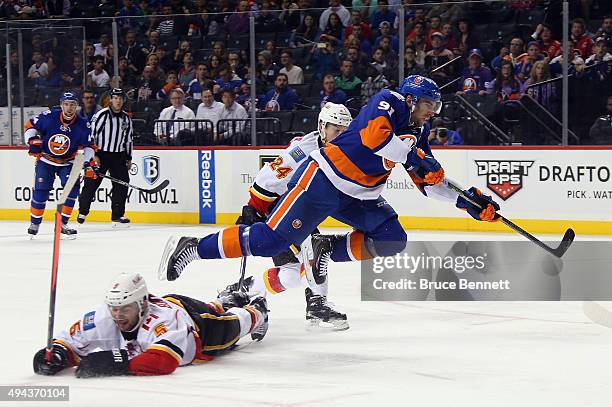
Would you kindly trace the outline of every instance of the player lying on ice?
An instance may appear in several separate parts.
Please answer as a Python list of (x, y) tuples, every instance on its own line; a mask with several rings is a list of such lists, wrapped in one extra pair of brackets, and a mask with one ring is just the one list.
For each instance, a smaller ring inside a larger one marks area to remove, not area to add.
[(373, 96), (345, 132), (320, 149), (313, 151), (292, 178), (285, 193), (266, 221), (247, 226), (236, 225), (199, 239), (192, 237), (170, 237), (161, 259), (159, 273), (166, 273), (168, 280), (176, 279), (190, 262), (200, 259), (231, 258), (251, 255), (267, 257), (275, 256), (293, 244), (297, 246), (309, 238), (310, 232), (328, 216), (354, 227), (353, 231), (345, 235), (331, 237), (317, 234), (312, 240), (312, 249), (314, 256), (313, 276), (319, 285), (327, 279), (327, 261), (349, 261), (381, 256), (391, 256), (403, 250), (406, 244), (406, 234), (399, 222), (397, 214), (380, 194), (394, 166), (399, 163), (407, 170), (416, 186), (426, 195), (448, 201), (465, 210), (477, 220), (494, 221), (499, 219), (497, 203), (474, 187), (464, 192), (485, 209), (481, 210), (456, 194), (445, 185), (443, 168), (433, 156), (428, 143), (429, 125), (427, 121), (441, 110), (441, 96), (437, 85), (430, 79), (415, 74), (406, 78), (397, 92), (385, 89)]
[[(263, 222), (286, 191), (293, 174), (303, 162), (307, 160), (311, 152), (317, 150), (333, 140), (349, 126), (352, 120), (350, 112), (344, 105), (327, 102), (321, 110), (318, 117), (318, 129), (303, 136), (294, 138), (289, 145), (274, 161), (263, 166), (257, 175), (254, 183), (249, 190), (251, 199), (244, 207), (236, 224), (251, 225), (257, 222)], [(319, 328), (337, 330), (345, 330), (349, 328), (346, 314), (338, 311), (332, 303), (327, 301), (328, 281), (320, 285), (310, 284), (304, 275), (304, 268), (295, 253), (299, 250), (294, 247), (272, 257), (274, 267), (244, 279), (243, 291), (248, 291), (251, 296), (256, 295), (277, 294), (293, 288), (304, 287), (306, 299), (306, 319), (308, 329)], [(230, 285), (227, 290), (238, 291), (237, 285)], [(160, 276), (163, 280), (167, 277), (165, 271)]]
[[(35, 181), (30, 210), (31, 222), (27, 232), (31, 236), (37, 235), (41, 224), (46, 204), (57, 175), (63, 187), (67, 181), (72, 167), (73, 161), (79, 148), (83, 148), (85, 163), (85, 177), (93, 177), (97, 170), (97, 165), (93, 159), (96, 148), (90, 132), (90, 127), (86, 120), (76, 114), (78, 103), (77, 95), (72, 92), (64, 92), (59, 99), (60, 107), (44, 111), (26, 122), (25, 126), (24, 141), (29, 147), (28, 153), (36, 158), (35, 169)], [(79, 190), (78, 182), (70, 192), (62, 210), (62, 234), (74, 238), (77, 233), (75, 229), (70, 228), (68, 224)]]
[(51, 358), (46, 357), (46, 349), (41, 349), (35, 354), (33, 364), (36, 374), (53, 375), (66, 368), (77, 366), (76, 377), (88, 377), (126, 375), (162, 375), (172, 373), (177, 367), (212, 359), (215, 355), (231, 349), (240, 338), (250, 333), (253, 340), (262, 340), (268, 329), (267, 305), (264, 297), (256, 297), (249, 303), (249, 297), (243, 293), (235, 292), (208, 304), (182, 295), (168, 295), (160, 298), (148, 293), (144, 279), (138, 273), (123, 273), (115, 278), (106, 294), (105, 303), (94, 307), (70, 327), (69, 331), (63, 331), (54, 340)]

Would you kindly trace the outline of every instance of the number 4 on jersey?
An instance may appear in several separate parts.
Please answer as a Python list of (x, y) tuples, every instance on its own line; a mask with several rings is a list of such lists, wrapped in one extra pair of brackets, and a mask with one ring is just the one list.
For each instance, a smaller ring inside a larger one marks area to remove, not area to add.
[(284, 167), (282, 166), (283, 162), (283, 158), (282, 156), (278, 156), (274, 161), (270, 163), (270, 168), (274, 171), (276, 172), (276, 176), (278, 179), (282, 179), (286, 177), (292, 170), (292, 168), (288, 167)]

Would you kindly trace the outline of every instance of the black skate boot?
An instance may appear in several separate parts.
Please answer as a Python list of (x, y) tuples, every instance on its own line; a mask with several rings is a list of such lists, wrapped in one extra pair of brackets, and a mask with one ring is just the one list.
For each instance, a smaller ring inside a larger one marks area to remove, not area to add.
[(222, 297), (227, 296), (235, 292), (241, 291), (248, 294), (250, 290), (254, 283), (254, 279), (251, 275), (243, 280), (242, 287), (238, 287), (239, 282), (234, 283), (229, 285), (223, 290), (219, 292), (217, 298), (219, 299)]
[(78, 231), (74, 229), (69, 227), (67, 224), (62, 224), (61, 230), (61, 234), (65, 236), (66, 238), (71, 240), (76, 239), (77, 232)]
[(130, 221), (130, 219), (123, 216), (122, 217), (115, 219), (112, 220), (112, 227), (115, 228), (125, 228), (129, 227)]
[(308, 257), (312, 256), (312, 260), (309, 260), (310, 264), (308, 268), (305, 263), (305, 266), (306, 273), (312, 275), (307, 279), (312, 282), (313, 281), (318, 285), (325, 283), (327, 276), (327, 270), (335, 242), (342, 238), (342, 235), (332, 235), (314, 234), (311, 238), (311, 253)]
[(78, 224), (82, 224), (84, 223), (86, 219), (86, 215), (84, 214), (78, 214), (77, 219)]
[(158, 279), (163, 280), (174, 281), (179, 277), (187, 265), (194, 260), (201, 259), (197, 251), (198, 244), (199, 240), (194, 237), (187, 237), (171, 236), (168, 240), (163, 253), (158, 270)]
[(265, 336), (267, 332), (269, 326), (268, 321), (268, 316), (269, 310), (267, 307), (267, 302), (265, 297), (258, 296), (251, 301), (250, 306), (260, 311), (264, 319), (259, 326), (258, 326), (251, 332), (251, 336), (252, 340), (257, 341), (261, 341)]
[(347, 330), (349, 327), (346, 314), (340, 312), (334, 309), (332, 303), (328, 302), (325, 296), (315, 295), (310, 288), (306, 288), (305, 292), (307, 305), (306, 306), (306, 311), (307, 329), (320, 328), (336, 330)]
[(226, 311), (233, 307), (241, 308), (250, 303), (250, 298), (246, 292), (240, 291), (227, 291), (225, 290), (216, 297), (218, 301)]
[(27, 232), (30, 236), (30, 238), (32, 238), (36, 235), (37, 235), (39, 230), (40, 224), (37, 224), (31, 223), (27, 231)]

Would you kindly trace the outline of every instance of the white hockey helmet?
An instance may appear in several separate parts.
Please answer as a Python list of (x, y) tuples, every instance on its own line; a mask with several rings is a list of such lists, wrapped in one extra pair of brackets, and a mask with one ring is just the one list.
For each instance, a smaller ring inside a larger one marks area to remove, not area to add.
[(344, 127), (348, 127), (352, 121), (352, 117), (347, 107), (341, 104), (337, 104), (330, 102), (326, 102), (319, 114), (318, 119), (318, 131), (323, 142), (327, 142), (327, 137), (325, 131), (325, 126), (329, 123)]
[(139, 273), (126, 273), (124, 272), (114, 278), (105, 296), (105, 303), (110, 307), (119, 307), (137, 302), (139, 309), (139, 319), (133, 330), (139, 327), (148, 309), (148, 290), (144, 279)]

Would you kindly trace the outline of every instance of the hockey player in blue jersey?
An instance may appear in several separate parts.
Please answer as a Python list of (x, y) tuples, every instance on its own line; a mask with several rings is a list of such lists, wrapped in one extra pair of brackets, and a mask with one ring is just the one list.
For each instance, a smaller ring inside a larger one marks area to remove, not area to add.
[[(57, 175), (63, 188), (65, 184), (72, 167), (73, 160), (79, 148), (84, 149), (84, 155), (87, 176), (91, 177), (98, 170), (93, 158), (95, 146), (92, 141), (89, 125), (86, 120), (75, 114), (78, 104), (77, 96), (72, 92), (64, 92), (60, 98), (60, 108), (54, 108), (43, 112), (26, 122), (24, 135), (25, 141), (29, 148), (29, 154), (36, 157), (35, 170), (35, 182), (30, 211), (31, 223), (27, 233), (33, 236), (37, 234), (42, 220), (47, 200)], [(78, 182), (69, 194), (62, 210), (62, 226), (61, 233), (74, 238), (77, 232), (67, 225), (79, 192)]]
[(343, 236), (313, 238), (312, 246), (315, 260), (313, 274), (318, 284), (325, 281), (328, 260), (343, 261), (360, 260), (378, 256), (390, 256), (402, 251), (406, 244), (406, 234), (399, 222), (397, 214), (380, 194), (394, 166), (401, 165), (407, 170), (416, 185), (424, 195), (452, 202), (460, 209), (464, 209), (477, 220), (494, 221), (500, 219), (496, 212), (500, 207), (492, 199), (473, 187), (464, 192), (485, 209), (481, 210), (453, 192), (444, 184), (445, 176), (440, 163), (434, 158), (428, 144), (429, 125), (427, 121), (441, 110), (441, 96), (437, 85), (430, 79), (417, 75), (406, 77), (397, 92), (386, 89), (373, 96), (345, 132), (320, 149), (312, 152), (310, 157), (295, 173), (286, 192), (266, 221), (249, 226), (237, 225), (199, 239), (191, 237), (170, 237), (163, 253), (159, 273), (166, 273), (168, 281), (176, 279), (190, 262), (197, 259), (239, 257), (249, 255), (268, 257), (276, 255), (291, 244), (300, 245), (328, 215), (353, 227), (353, 231)]

